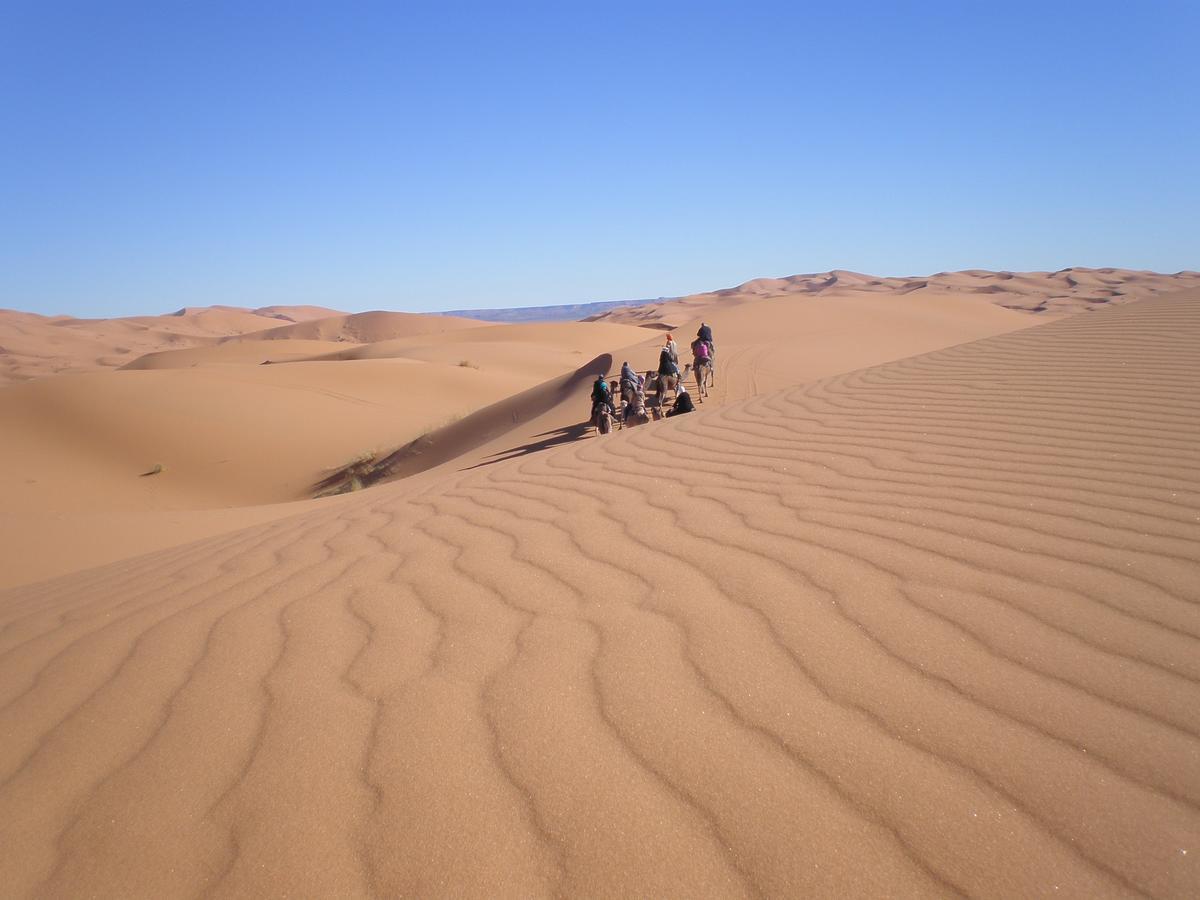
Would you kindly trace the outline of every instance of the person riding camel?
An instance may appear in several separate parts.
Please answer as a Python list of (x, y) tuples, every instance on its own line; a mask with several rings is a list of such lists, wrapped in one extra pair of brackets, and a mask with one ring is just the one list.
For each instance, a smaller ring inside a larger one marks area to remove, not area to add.
[(682, 414), (693, 412), (695, 407), (685, 386), (681, 384), (677, 393), (675, 401), (671, 410), (666, 413), (666, 417), (670, 417)]
[(605, 373), (600, 373), (593, 385), (591, 396), (594, 414), (596, 405), (603, 403), (608, 409), (611, 415), (615, 417), (616, 412), (610, 388)]
[(620, 400), (622, 404), (619, 409), (626, 426), (638, 420), (646, 421), (646, 395), (643, 395), (641, 377), (626, 363), (620, 372)]
[(635, 392), (639, 387), (639, 381), (637, 373), (633, 369), (627, 361), (622, 364), (620, 379), (621, 386), (623, 391), (627, 383)]
[(703, 322), (697, 332), (697, 338), (708, 346), (710, 360), (715, 356), (715, 347), (711, 328), (707, 323)]
[(678, 348), (672, 334), (668, 333), (666, 336), (666, 340), (664, 347), (670, 354), (673, 362), (678, 363)]
[(660, 358), (657, 372), (661, 376), (672, 376), (678, 378), (680, 375), (678, 367), (675, 361), (672, 357), (669, 349), (665, 344), (660, 353)]
[(628, 362), (623, 362), (619, 383), (619, 391), (622, 401), (636, 406), (642, 395), (642, 379), (632, 368)]

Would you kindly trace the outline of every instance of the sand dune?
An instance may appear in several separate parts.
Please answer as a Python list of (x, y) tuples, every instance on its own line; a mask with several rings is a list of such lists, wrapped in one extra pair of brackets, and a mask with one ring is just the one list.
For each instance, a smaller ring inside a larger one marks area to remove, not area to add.
[(292, 322), (299, 322), (344, 315), (338, 311), (330, 308), (308, 305), (272, 305), (253, 310), (254, 314)]
[[(486, 324), (472, 319), (381, 311), (349, 315), (322, 307), (277, 305), (252, 310), (226, 306), (184, 308), (170, 315), (101, 319), (77, 319), (0, 310), (0, 384), (59, 374), (79, 373), (127, 366), (146, 354), (210, 346), (228, 340), (294, 340), (365, 344), (445, 334)], [(879, 277), (840, 270), (817, 274), (755, 279), (733, 288), (632, 307), (619, 307), (594, 316), (590, 320), (667, 329), (750, 302), (776, 297), (829, 299), (867, 294), (901, 296), (914, 291), (959, 295), (988, 303), (1051, 316), (1143, 299), (1167, 292), (1200, 287), (1200, 272), (1183, 272), (1170, 275), (1135, 270), (1070, 268), (1055, 272), (1012, 273), (972, 270), (909, 278)]]
[[(419, 333), (362, 344), (343, 340), (259, 339), (260, 332), (239, 339), (147, 354), (124, 366), (132, 371), (43, 380), (0, 391), (0, 422), (17, 437), (0, 447), (0, 530), (9, 538), (0, 587), (24, 583), (210, 534), (218, 520), (210, 511), (191, 524), (185, 511), (237, 506), (257, 510), (245, 524), (262, 520), (257, 506), (305, 499), (324, 475), (368, 453), (394, 455), (388, 469), (406, 477), (434, 466), (468, 466), (574, 440), (584, 432), (590, 371), (563, 381), (585, 361), (602, 356), (611, 372), (625, 359), (641, 370), (654, 367), (662, 334), (625, 324), (559, 323), (440, 328), (430, 317), (370, 315), (353, 326), (359, 336), (377, 338), (407, 327)], [(1034, 324), (1034, 318), (961, 297), (912, 298), (898, 304), (886, 296), (806, 303), (769, 297), (730, 306), (719, 313), (720, 375), (709, 403), (733, 402), (778, 387)], [(105, 510), (114, 513), (101, 541), (57, 542), (60, 533), (83, 537)], [(311, 323), (341, 337), (345, 317)], [(136, 512), (153, 513), (140, 525)], [(141, 478), (160, 464), (165, 471)]]
[(101, 319), (77, 319), (64, 316), (49, 317), (0, 309), (0, 385), (58, 374), (72, 374), (121, 367), (145, 354), (180, 348), (212, 345), (223, 338), (278, 327), (279, 319), (236, 308), (213, 307), (200, 309), (183, 309), (172, 315)]
[(127, 370), (154, 369), (175, 369), (214, 365), (250, 365), (309, 360), (341, 352), (347, 345), (338, 341), (294, 339), (283, 342), (276, 340), (259, 340), (247, 338), (233, 342), (223, 342), (211, 345), (153, 352), (139, 357), (121, 367)]
[[(15, 433), (0, 448), (0, 483), (6, 492), (6, 512), (46, 509), (180, 509), (278, 502), (303, 498), (314, 474), (389, 441), (409, 439), (530, 386), (536, 379), (487, 375), (467, 367), (426, 364), (407, 360), (370, 360), (341, 363), (334, 380), (327, 364), (307, 362), (273, 366), (225, 366), (84, 374), (11, 386), (0, 393), (0, 417)], [(166, 468), (160, 476), (137, 478), (157, 462)]]
[(0, 389), (0, 417), (6, 436), (0, 443), (0, 538), (5, 548), (0, 587), (24, 583), (288, 514), (287, 502), (312, 497), (312, 484), (326, 472), (374, 450), (388, 450), (538, 383), (538, 378), (399, 359), (340, 362), (335, 377), (326, 363), (275, 365), (208, 365), (191, 368), (88, 374), (37, 380)]
[[(720, 308), (718, 315), (718, 376), (706, 404), (715, 405), (743, 400), (769, 390), (992, 335), (1033, 326), (1037, 321), (1026, 315), (950, 295), (918, 296), (898, 305), (892, 297), (859, 297), (799, 304), (790, 298), (767, 297)], [(664, 335), (631, 329), (611, 334), (613, 338), (633, 338), (639, 342), (605, 354), (569, 378), (557, 377), (518, 397), (508, 398), (423, 438), (415, 447), (398, 446), (389, 467), (398, 478), (450, 461), (461, 467), (521, 455), (577, 439), (585, 434), (590, 382), (599, 370), (615, 374), (624, 360), (641, 372), (655, 368)], [(686, 346), (698, 323), (697, 319), (676, 330), (684, 361), (691, 358)], [(483, 339), (492, 329), (478, 329), (459, 333)], [(349, 356), (381, 347), (376, 344), (344, 351)], [(513, 360), (529, 360), (529, 354), (519, 354)], [(499, 341), (491, 347), (506, 348)]]
[[(275, 306), (252, 310), (222, 306), (185, 308), (168, 315), (101, 319), (77, 319), (65, 316), (49, 317), (0, 309), (0, 384), (59, 374), (74, 374), (133, 365), (143, 356), (181, 350), (210, 348), (228, 341), (322, 341), (341, 344), (347, 341), (358, 343), (418, 335), (427, 335), (482, 325), (476, 321), (433, 315), (385, 312), (373, 312), (350, 315), (318, 307)], [(239, 352), (232, 349), (223, 351), (228, 359)], [(300, 354), (320, 352), (312, 346)]]
[(970, 270), (915, 277), (878, 277), (843, 270), (778, 278), (759, 278), (731, 288), (650, 304), (613, 309), (590, 318), (597, 321), (613, 321), (646, 324), (673, 323), (716, 314), (735, 304), (771, 297), (792, 297), (819, 296), (829, 299), (866, 294), (902, 295), (913, 291), (974, 296), (1003, 307), (1050, 315), (1085, 311), (1200, 287), (1200, 272), (1187, 271), (1171, 274), (1113, 268), (1089, 269), (1076, 267), (1053, 272), (1014, 273)]
[(455, 317), (385, 311), (368, 312), (311, 319), (268, 329), (254, 334), (254, 340), (290, 340), (295, 339), (365, 343), (412, 336), (434, 334), (466, 328), (486, 327), (486, 323)]
[[(225, 507), (253, 509), (243, 525), (267, 518), (257, 506), (310, 498), (313, 484), (327, 472), (375, 450), (386, 452), (568, 372), (614, 343), (646, 336), (633, 326), (572, 324), (497, 326), (491, 340), (468, 337), (494, 328), (458, 328), (452, 320), (449, 332), (417, 334), (367, 345), (335, 341), (245, 339), (148, 354), (124, 366), (128, 371), (43, 379), (0, 390), (0, 422), (12, 438), (0, 445), (0, 534), (7, 544), (0, 586), (19, 584), (213, 533), (218, 521), (236, 529), (237, 520), (206, 513), (189, 522), (184, 512)], [(105, 511), (113, 514), (99, 541), (85, 538)], [(399, 321), (410, 324), (437, 317), (407, 317)], [(511, 426), (513, 412), (505, 406), (504, 419)], [(75, 538), (67, 545), (58, 541), (65, 533)], [(151, 514), (139, 523), (136, 512)]]
[[(570, 323), (464, 328), (449, 319), (451, 331), (367, 344), (308, 340), (243, 340), (145, 355), (116, 373), (89, 373), (13, 385), (0, 392), (0, 419), (15, 436), (0, 451), (0, 482), (8, 494), (3, 512), (78, 509), (174, 509), (281, 502), (305, 498), (316, 475), (365, 451), (398, 445), (548, 380), (552, 383), (607, 347), (647, 336), (632, 326)], [(160, 478), (134, 479), (158, 462), (167, 469)], [(418, 327), (433, 317), (419, 317)]]
[(113, 320), (73, 320), (71, 326), (84, 330), (90, 327), (101, 326), (113, 322), (124, 322), (136, 324), (184, 335), (202, 335), (218, 337), (254, 332), (273, 325), (270, 317), (242, 308), (226, 306), (186, 307), (165, 316), (144, 316)]
[[(457, 365), (464, 361), (487, 370), (519, 371), (520, 375), (550, 377), (577, 366), (582, 356), (591, 356), (608, 349), (651, 339), (644, 330), (625, 324), (596, 323), (585, 327), (573, 322), (485, 325), (446, 318), (450, 325), (438, 330), (444, 317), (389, 314), (381, 321), (376, 314), (363, 314), (372, 318), (338, 316), (304, 322), (299, 329), (284, 328), (244, 335), (215, 344), (149, 353), (123, 366), (127, 369), (178, 368), (216, 364), (254, 364), (311, 360), (328, 361), (403, 358)], [(307, 338), (308, 333), (324, 337)]]
[[(692, 416), (461, 471), (448, 468), (321, 504), (290, 518), (0, 594), (0, 881), (13, 896), (279, 896), (823, 895), (1196, 896), (1200, 889), (1200, 415), (1200, 300), (1193, 294), (1113, 307), (799, 385), (759, 390)], [(959, 300), (929, 314), (949, 330)], [(731, 318), (724, 328), (731, 351), (740, 326)]]
[[(467, 364), (486, 372), (502, 372), (547, 380), (573, 370), (587, 359), (616, 349), (655, 341), (656, 337), (635, 326), (607, 323), (554, 322), (548, 323), (499, 324), (475, 328), (461, 328), (350, 345), (337, 345), (333, 351), (313, 354), (310, 358), (328, 361), (403, 358), (450, 365)], [(287, 344), (289, 351), (296, 341)]]
[[(1032, 316), (982, 303), (960, 295), (918, 290), (901, 298), (888, 294), (866, 294), (831, 297), (818, 296), (798, 302), (793, 296), (742, 297), (735, 304), (718, 306), (703, 314), (713, 326), (718, 350), (717, 364), (720, 375), (714, 395), (718, 402), (744, 399), (771, 389), (839, 373), (1037, 324)], [(677, 340), (686, 345), (694, 337), (701, 316), (694, 316), (677, 329)]]

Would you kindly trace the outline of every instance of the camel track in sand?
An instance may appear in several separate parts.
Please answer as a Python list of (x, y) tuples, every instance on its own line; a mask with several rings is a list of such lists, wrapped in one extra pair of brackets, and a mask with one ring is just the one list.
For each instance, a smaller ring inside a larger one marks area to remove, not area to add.
[[(13, 895), (510, 895), (1034, 894), (1195, 896), (1200, 875), (1200, 301), (1174, 299), (1117, 307), (792, 388), (663, 423), (448, 477), (418, 491), (396, 484), (313, 513), (0, 595), (0, 880)], [(730, 359), (736, 377), (754, 378), (759, 361)]]

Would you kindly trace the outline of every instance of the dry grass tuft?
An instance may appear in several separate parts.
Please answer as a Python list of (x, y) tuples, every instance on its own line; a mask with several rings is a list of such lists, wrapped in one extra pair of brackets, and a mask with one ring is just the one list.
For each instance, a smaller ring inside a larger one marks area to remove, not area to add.
[(386, 451), (378, 449), (361, 453), (352, 460), (333, 469), (313, 486), (313, 497), (318, 498), (338, 495), (360, 490), (382, 481), (394, 472), (397, 465), (407, 457), (418, 455), (428, 449), (435, 433), (459, 420), (461, 415), (455, 414), (426, 428), (416, 437), (401, 447)]
[(361, 453), (352, 460), (334, 469), (314, 486), (315, 498), (333, 496), (360, 490), (373, 481), (372, 476), (376, 475), (383, 463), (378, 450)]

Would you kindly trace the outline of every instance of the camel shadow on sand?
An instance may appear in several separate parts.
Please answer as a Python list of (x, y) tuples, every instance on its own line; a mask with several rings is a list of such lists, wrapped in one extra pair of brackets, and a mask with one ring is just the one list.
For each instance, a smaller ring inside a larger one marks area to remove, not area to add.
[(485, 467), (493, 464), (520, 457), (556, 446), (572, 442), (584, 437), (591, 427), (590, 423), (584, 422), (540, 433), (530, 442), (492, 454), (476, 464), (465, 467), (459, 471), (465, 471)]

